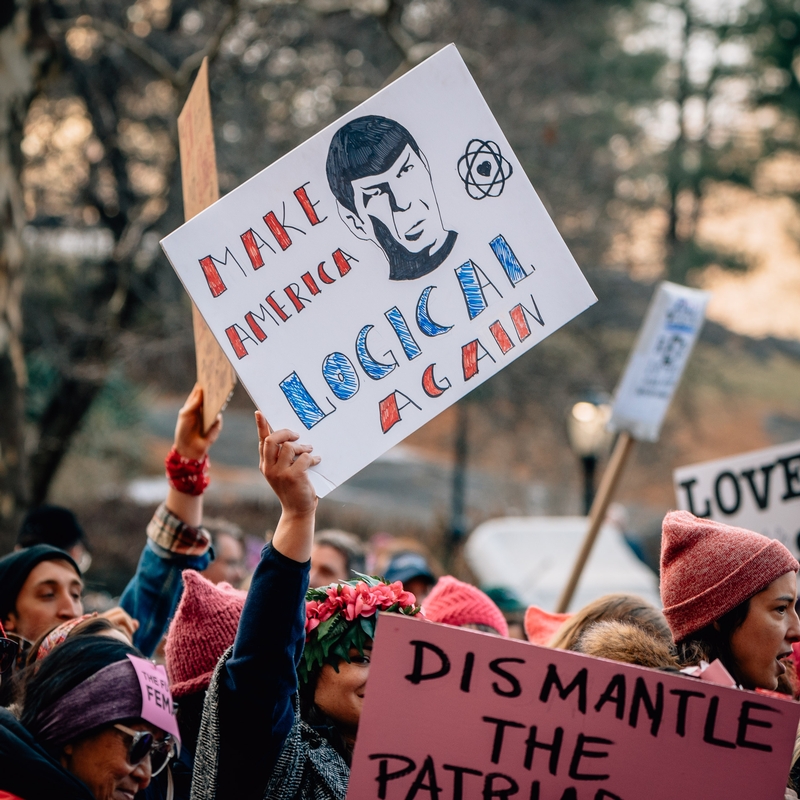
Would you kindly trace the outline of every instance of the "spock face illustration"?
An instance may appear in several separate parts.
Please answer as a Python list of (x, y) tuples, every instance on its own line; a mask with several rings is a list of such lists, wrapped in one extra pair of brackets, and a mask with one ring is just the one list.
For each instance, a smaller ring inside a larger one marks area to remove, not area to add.
[(396, 121), (377, 116), (366, 116), (349, 122), (335, 133), (329, 149), (326, 168), (329, 185), (336, 199), (340, 217), (357, 238), (374, 242), (384, 253), (389, 263), (389, 280), (412, 280), (428, 274), (442, 264), (453, 249), (458, 233), (445, 230), (434, 190), (430, 170), (424, 155), (409, 132)]

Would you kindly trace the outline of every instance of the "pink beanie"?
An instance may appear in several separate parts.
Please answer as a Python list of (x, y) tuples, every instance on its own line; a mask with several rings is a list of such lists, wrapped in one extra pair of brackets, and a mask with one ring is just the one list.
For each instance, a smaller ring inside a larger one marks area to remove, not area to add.
[(485, 625), (495, 630), (503, 637), (508, 637), (508, 627), (505, 618), (497, 605), (482, 591), (471, 585), (458, 580), (451, 576), (443, 576), (437, 583), (422, 603), (424, 617), (430, 621), (458, 626), (473, 624)]
[(183, 594), (168, 632), (165, 647), (166, 667), (170, 681), (172, 694), (175, 698), (207, 689), (220, 656), (233, 644), (246, 596), (245, 592), (233, 588), (227, 583), (213, 584), (194, 570), (185, 570), (182, 574), (184, 586)]
[(571, 618), (572, 614), (548, 612), (532, 604), (526, 611), (524, 619), (524, 628), (528, 641), (535, 644), (546, 645), (565, 621)]
[(778, 541), (748, 530), (696, 517), (685, 511), (673, 511), (665, 516), (662, 528), (661, 561), (661, 595), (664, 613), (676, 643), (714, 622), (788, 572), (797, 572), (800, 566), (787, 548)]

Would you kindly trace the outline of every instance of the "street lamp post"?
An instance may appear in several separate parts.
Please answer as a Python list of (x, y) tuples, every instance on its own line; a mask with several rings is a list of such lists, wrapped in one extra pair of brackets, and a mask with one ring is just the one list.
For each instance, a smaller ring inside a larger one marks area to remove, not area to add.
[(611, 407), (604, 396), (593, 394), (588, 398), (575, 403), (567, 413), (567, 435), (571, 448), (581, 463), (583, 478), (583, 508), (585, 516), (589, 514), (594, 497), (594, 481), (598, 459), (610, 448), (612, 435), (605, 427), (611, 415)]

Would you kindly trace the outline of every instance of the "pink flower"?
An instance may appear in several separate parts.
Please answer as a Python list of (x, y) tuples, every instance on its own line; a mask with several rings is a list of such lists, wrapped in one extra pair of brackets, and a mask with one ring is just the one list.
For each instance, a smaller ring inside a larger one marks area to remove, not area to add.
[(315, 628), (319, 626), (320, 620), (316, 618), (307, 618), (305, 628), (307, 638)]
[(389, 584), (381, 583), (373, 585), (365, 581), (359, 581), (355, 585), (345, 584), (337, 584), (327, 587), (324, 599), (306, 601), (306, 630), (307, 636), (321, 624), (341, 611), (347, 621), (351, 622), (360, 617), (370, 618), (379, 610), (384, 610), (394, 607), (399, 609), (410, 609), (414, 607), (416, 600), (413, 594), (404, 590), (400, 581)]

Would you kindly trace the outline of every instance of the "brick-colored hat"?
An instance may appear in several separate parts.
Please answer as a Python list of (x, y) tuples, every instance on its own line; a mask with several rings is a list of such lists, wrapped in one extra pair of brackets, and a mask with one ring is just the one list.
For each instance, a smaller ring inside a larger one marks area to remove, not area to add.
[(800, 564), (782, 543), (751, 531), (696, 517), (687, 511), (673, 511), (665, 516), (662, 528), (661, 561), (661, 595), (664, 613), (676, 644), (720, 618), (788, 572), (798, 572)]
[(569, 613), (563, 613), (549, 612), (537, 606), (533, 605), (527, 608), (524, 619), (524, 628), (528, 641), (535, 644), (546, 645), (563, 624), (573, 616)]
[(185, 570), (182, 574), (184, 586), (183, 594), (168, 632), (165, 647), (166, 667), (170, 680), (172, 695), (176, 698), (207, 689), (219, 658), (233, 644), (246, 596), (245, 592), (235, 589), (227, 583), (213, 584), (194, 570)]
[(506, 620), (497, 605), (481, 590), (471, 585), (458, 580), (451, 576), (441, 577), (422, 604), (424, 617), (430, 621), (459, 626), (471, 624), (481, 624), (491, 627), (504, 637), (508, 637), (508, 628)]

